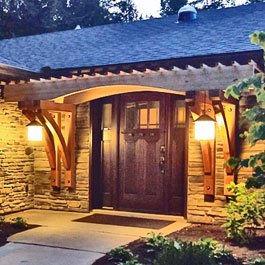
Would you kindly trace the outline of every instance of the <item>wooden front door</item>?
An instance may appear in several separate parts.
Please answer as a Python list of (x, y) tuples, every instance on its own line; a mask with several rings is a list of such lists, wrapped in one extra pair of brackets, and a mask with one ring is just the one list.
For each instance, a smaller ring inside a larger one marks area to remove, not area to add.
[(120, 178), (119, 189), (119, 205), (120, 209), (137, 211), (156, 212), (163, 212), (164, 204), (164, 180), (166, 172), (166, 127), (165, 104), (165, 97), (158, 94), (129, 94), (121, 96), (120, 131), (120, 159), (119, 174)]
[(175, 214), (182, 215), (184, 210), (185, 178), (185, 137), (186, 131), (185, 102), (183, 98), (160, 93), (144, 92), (146, 93), (132, 93), (103, 99), (91, 103), (92, 137), (96, 138), (93, 142), (92, 153), (96, 152), (92, 160), (92, 200), (94, 208), (103, 207), (109, 207), (120, 210)]

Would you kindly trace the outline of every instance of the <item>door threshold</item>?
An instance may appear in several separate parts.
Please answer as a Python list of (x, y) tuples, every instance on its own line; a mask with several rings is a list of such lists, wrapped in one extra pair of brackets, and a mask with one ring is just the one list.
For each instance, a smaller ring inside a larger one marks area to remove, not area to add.
[(159, 214), (144, 213), (136, 212), (119, 211), (110, 209), (93, 209), (91, 213), (105, 214), (112, 215), (122, 216), (131, 217), (142, 218), (158, 220), (174, 221), (186, 223), (187, 222), (185, 218), (182, 216), (167, 215)]

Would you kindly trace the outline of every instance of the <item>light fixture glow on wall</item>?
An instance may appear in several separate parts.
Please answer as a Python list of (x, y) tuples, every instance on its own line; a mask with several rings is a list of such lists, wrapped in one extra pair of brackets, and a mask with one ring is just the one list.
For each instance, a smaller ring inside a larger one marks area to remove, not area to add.
[(203, 115), (202, 115), (194, 121), (195, 125), (195, 139), (198, 140), (213, 140), (215, 137), (215, 120), (209, 116), (205, 114), (206, 110), (206, 90), (205, 92)]
[(35, 120), (31, 121), (27, 126), (28, 130), (28, 140), (33, 141), (41, 141), (42, 139), (42, 125), (38, 122)]

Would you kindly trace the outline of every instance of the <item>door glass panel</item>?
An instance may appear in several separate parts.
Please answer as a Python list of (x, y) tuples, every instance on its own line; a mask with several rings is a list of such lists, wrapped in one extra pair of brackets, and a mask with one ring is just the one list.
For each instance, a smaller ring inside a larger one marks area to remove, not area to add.
[(154, 129), (159, 128), (159, 114), (160, 102), (158, 101), (150, 101), (148, 102), (132, 102), (126, 103), (125, 107), (126, 109), (126, 129)]
[(129, 129), (136, 129), (137, 127), (138, 122), (137, 121), (137, 106), (135, 102), (128, 102), (130, 103), (126, 103), (125, 109), (126, 107), (126, 114), (125, 112), (126, 118), (126, 128)]
[(186, 119), (186, 108), (185, 101), (183, 100), (176, 100), (175, 115), (174, 123), (174, 127), (185, 127)]
[(110, 103), (106, 103), (108, 104), (103, 104), (102, 111), (102, 129), (105, 130), (111, 130), (112, 122), (112, 104)]
[(146, 129), (148, 124), (147, 125), (148, 121), (148, 109), (146, 108), (141, 108), (140, 111), (140, 128), (142, 129)]
[(149, 117), (149, 128), (153, 129), (155, 128), (159, 128), (159, 101), (152, 101), (154, 102), (150, 102)]

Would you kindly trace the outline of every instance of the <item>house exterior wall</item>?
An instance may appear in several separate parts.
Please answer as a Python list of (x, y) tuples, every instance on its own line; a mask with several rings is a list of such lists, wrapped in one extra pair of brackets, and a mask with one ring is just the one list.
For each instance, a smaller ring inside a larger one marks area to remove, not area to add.
[(26, 125), (28, 122), (19, 109), (16, 103), (5, 103), (0, 99), (0, 214), (3, 214), (27, 209), (33, 207), (34, 187), (34, 170), (33, 166), (34, 162), (34, 152), (26, 138)]
[(224, 170), (223, 166), (224, 162), (223, 150), (221, 138), (217, 128), (216, 133), (216, 144), (215, 187), (215, 194), (213, 202), (204, 198), (204, 172), (202, 156), (200, 142), (194, 138), (194, 123), (192, 123), (192, 118), (190, 115), (189, 124), (188, 151), (188, 172), (187, 177), (188, 183), (187, 206), (187, 219), (189, 222), (202, 223), (219, 223), (224, 219), (225, 215), (223, 212), (223, 209), (226, 203), (226, 198), (223, 194), (224, 184)]
[[(61, 190), (54, 190), (50, 185), (50, 169), (47, 157), (42, 143), (33, 144), (26, 139), (26, 129), (27, 119), (23, 117), (22, 113), (18, 108), (16, 103), (5, 103), (1, 101), (0, 110), (0, 214), (23, 210), (30, 208), (85, 212), (89, 212), (89, 144), (90, 122), (89, 117), (90, 113), (89, 102), (77, 105), (76, 130), (76, 188), (72, 190), (64, 187), (64, 177), (62, 171)], [(223, 194), (223, 177), (224, 171), (223, 167), (224, 161), (222, 141), (217, 129), (216, 132), (216, 167), (215, 171), (216, 181), (216, 188), (214, 201), (207, 201), (204, 196), (203, 167), (201, 148), (199, 142), (194, 139), (194, 126), (190, 115), (189, 124), (188, 151), (187, 204), (187, 218), (189, 222), (210, 223), (219, 223), (223, 221), (225, 216), (223, 209), (226, 203), (226, 198)], [(264, 142), (258, 143), (255, 147), (251, 148), (244, 140), (240, 140), (240, 157), (245, 158), (252, 154), (263, 151), (264, 147)], [(248, 169), (244, 169), (239, 172), (238, 181), (244, 181), (252, 172)], [(241, 111), (248, 106), (245, 100), (242, 100), (240, 106)]]
[[(224, 209), (226, 202), (226, 198), (223, 194), (224, 184), (224, 168), (223, 166), (225, 162), (223, 152), (223, 146), (221, 136), (216, 125), (216, 153), (215, 164), (216, 162), (215, 171), (215, 192), (214, 201), (209, 201), (205, 200), (204, 193), (203, 165), (201, 149), (199, 141), (194, 139), (194, 123), (192, 123), (192, 119), (190, 116), (189, 122), (188, 153), (188, 173), (187, 180), (188, 184), (187, 205), (187, 219), (189, 222), (202, 223), (219, 223), (224, 221), (225, 216)], [(263, 152), (265, 144), (263, 140), (259, 142), (254, 146), (252, 148), (247, 141), (236, 136), (236, 144), (237, 154), (240, 158), (245, 159), (259, 152)], [(250, 99), (252, 97), (242, 97), (239, 103), (239, 112), (242, 113), (247, 108), (257, 104)], [(252, 175), (252, 170), (249, 168), (242, 168), (239, 172), (236, 178), (236, 182), (245, 182), (247, 178)], [(239, 129), (244, 131), (244, 128)]]

